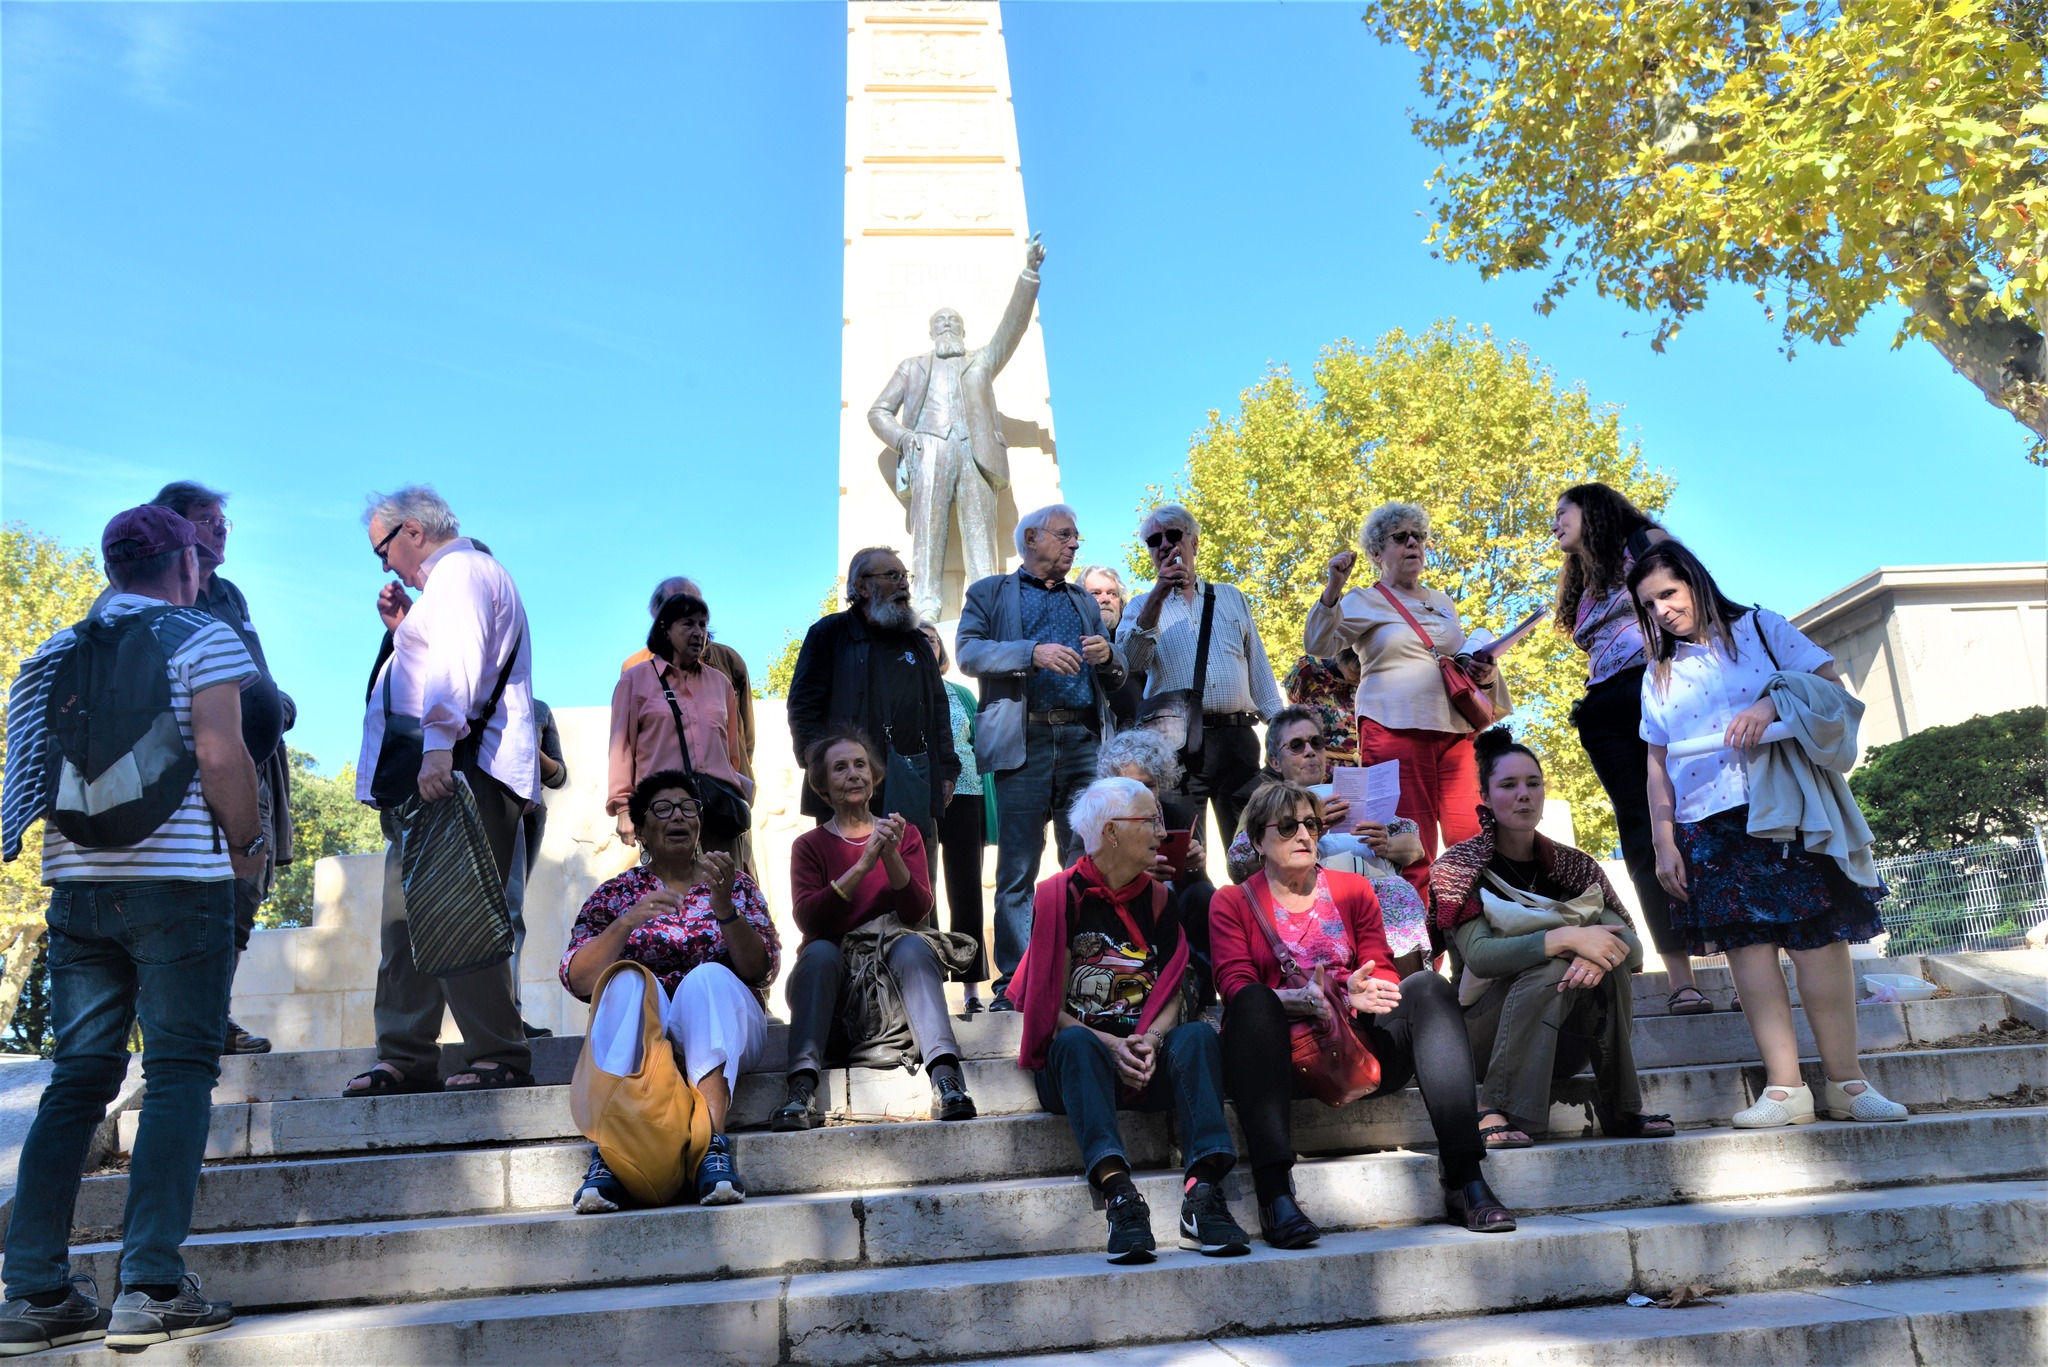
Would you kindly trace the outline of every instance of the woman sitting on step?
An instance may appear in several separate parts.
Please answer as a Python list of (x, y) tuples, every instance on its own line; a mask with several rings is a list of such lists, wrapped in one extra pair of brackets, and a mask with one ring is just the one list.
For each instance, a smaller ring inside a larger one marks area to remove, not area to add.
[[(1211, 930), (1218, 990), (1224, 1000), (1223, 1049), (1225, 1072), (1249, 1149), (1262, 1235), (1275, 1248), (1305, 1248), (1321, 1234), (1293, 1197), (1292, 1106), (1297, 1093), (1292, 1027), (1298, 1021), (1326, 1030), (1337, 1011), (1377, 1064), (1378, 1084), (1366, 1097), (1398, 1092), (1413, 1078), (1419, 1086), (1439, 1150), (1439, 1174), (1449, 1218), (1475, 1232), (1511, 1232), (1517, 1221), (1480, 1176), (1485, 1149), (1478, 1132), (1471, 1056), (1455, 995), (1443, 978), (1425, 969), (1399, 978), (1382, 926), (1377, 896), (1367, 877), (1319, 867), (1318, 841), (1326, 825), (1321, 799), (1300, 785), (1281, 781), (1258, 789), (1241, 819), (1263, 864), (1244, 884), (1219, 889), (1211, 905)], [(1344, 995), (1340, 1008), (1325, 993), (1328, 980)]]
[(1091, 784), (1074, 802), (1069, 823), (1086, 852), (1074, 866), (1038, 884), (1028, 948), (1011, 984), (1023, 1020), (1018, 1066), (1032, 1072), (1045, 1109), (1067, 1116), (1081, 1155), (1083, 1173), (1106, 1202), (1109, 1261), (1121, 1264), (1151, 1262), (1156, 1247), (1149, 1207), (1135, 1187), (1116, 1112), (1176, 1110), (1178, 1140), (1186, 1161), (1179, 1225), (1180, 1246), (1216, 1257), (1248, 1253), (1250, 1239), (1231, 1217), (1219, 1184), (1237, 1160), (1224, 1112), (1221, 1060), (1216, 1031), (1204, 1022), (1184, 1019), (1190, 953), (1167, 889), (1149, 874), (1164, 832), (1159, 804), (1143, 782), (1107, 777)]
[(869, 802), (883, 775), (880, 756), (861, 730), (840, 724), (813, 741), (804, 755), (806, 783), (832, 806), (833, 817), (795, 840), (789, 857), (794, 918), (804, 937), (785, 988), (790, 1017), (787, 1099), (771, 1121), (774, 1131), (804, 1131), (816, 1122), (815, 1097), (829, 1050), (834, 1061), (878, 1068), (922, 1061), (932, 1085), (931, 1119), (953, 1122), (973, 1118), (977, 1110), (965, 1086), (943, 988), (949, 972), (970, 966), (979, 948), (970, 936), (945, 934), (927, 925), (934, 903), (930, 868), (920, 830), (897, 814), (875, 815)]
[[(776, 975), (780, 943), (760, 889), (729, 855), (707, 850), (700, 844), (701, 808), (695, 781), (680, 770), (665, 770), (640, 779), (625, 809), (641, 852), (641, 864), (603, 883), (592, 893), (575, 919), (558, 975), (568, 992), (586, 1002), (609, 967), (625, 958), (646, 966), (661, 983), (664, 1031), (684, 1059), (684, 1077), (701, 1092), (713, 1137), (695, 1176), (695, 1194), (704, 1205), (732, 1204), (746, 1196), (725, 1138), (726, 1115), (739, 1077), (759, 1060), (766, 1038), (765, 990)], [(612, 1040), (628, 1052), (636, 1048), (642, 978), (625, 974), (613, 977), (593, 1010), (588, 1048), (603, 1048)], [(593, 1153), (588, 1175), (574, 1197), (575, 1210), (587, 1213), (616, 1210), (629, 1198), (600, 1155)], [(620, 1075), (636, 1071), (631, 1062), (614, 1058), (605, 1071)]]
[(1481, 792), (1480, 834), (1445, 851), (1431, 869), (1432, 891), (1440, 927), (1453, 941), (1452, 962), (1480, 1085), (1481, 1135), (1491, 1149), (1529, 1147), (1531, 1133), (1547, 1130), (1554, 1085), (1593, 1064), (1595, 1113), (1608, 1137), (1668, 1137), (1675, 1132), (1668, 1115), (1644, 1115), (1631, 1046), (1633, 975), (1643, 961), (1641, 944), (1607, 878), (1592, 857), (1538, 833), (1545, 803), (1545, 775), (1534, 752), (1514, 741), (1507, 727), (1494, 727), (1474, 741)]

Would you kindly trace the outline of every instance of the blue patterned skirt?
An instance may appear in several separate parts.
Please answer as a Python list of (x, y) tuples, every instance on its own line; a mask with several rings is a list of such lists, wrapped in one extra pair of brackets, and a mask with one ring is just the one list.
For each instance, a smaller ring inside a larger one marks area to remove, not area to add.
[(1671, 928), (1686, 939), (1691, 955), (1705, 955), (1766, 943), (1793, 950), (1818, 949), (1836, 941), (1864, 942), (1884, 931), (1878, 907), (1884, 889), (1867, 889), (1848, 878), (1833, 858), (1749, 835), (1746, 804), (1693, 822), (1676, 822), (1675, 837), (1686, 863), (1688, 900), (1670, 902)]

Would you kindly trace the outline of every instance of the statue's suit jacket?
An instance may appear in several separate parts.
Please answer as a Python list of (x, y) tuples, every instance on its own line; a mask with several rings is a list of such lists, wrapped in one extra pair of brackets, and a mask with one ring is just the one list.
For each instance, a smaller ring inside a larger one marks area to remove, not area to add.
[[(1008, 306), (993, 336), (985, 345), (969, 352), (961, 379), (971, 446), (976, 462), (997, 492), (1010, 487), (1007, 448), (993, 391), (993, 379), (1010, 359), (1026, 333), (1039, 286), (1039, 276), (1029, 271), (1021, 273)], [(930, 381), (933, 352), (904, 359), (869, 411), (869, 427), (893, 450), (900, 451), (901, 441), (921, 412)], [(906, 487), (906, 481), (896, 480), (898, 488)]]

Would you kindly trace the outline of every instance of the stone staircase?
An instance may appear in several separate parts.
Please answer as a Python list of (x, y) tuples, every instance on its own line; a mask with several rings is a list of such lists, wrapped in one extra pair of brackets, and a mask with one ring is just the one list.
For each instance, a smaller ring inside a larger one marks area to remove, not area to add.
[[(569, 1120), (566, 1084), (580, 1040), (540, 1040), (529, 1091), (344, 1100), (332, 1093), (372, 1058), (358, 1049), (226, 1059), (186, 1260), (244, 1316), (230, 1330), (149, 1350), (163, 1363), (795, 1363), (934, 1362), (1079, 1354), (1110, 1364), (1306, 1364), (1784, 1360), (1985, 1363), (2040, 1361), (2048, 1335), (2048, 1048), (2035, 1031), (2000, 1028), (2015, 1012), (2039, 1024), (2040, 1008), (1962, 974), (1950, 998), (1860, 1008), (1867, 1066), (1878, 1088), (1916, 1111), (1907, 1123), (1734, 1132), (1725, 1123), (1762, 1082), (1739, 1016), (1667, 1017), (1661, 975), (1638, 977), (1636, 1032), (1647, 1110), (1672, 1112), (1683, 1133), (1666, 1141), (1556, 1140), (1490, 1159), (1488, 1180), (1523, 1217), (1519, 1233), (1481, 1237), (1443, 1224), (1424, 1114), (1414, 1091), (1338, 1110), (1297, 1105), (1298, 1193), (1329, 1233), (1316, 1248), (1219, 1261), (1168, 1250), (1152, 1266), (1112, 1269), (1064, 1120), (1039, 1113), (1028, 1077), (1014, 1067), (1017, 1018), (980, 1016), (959, 1031), (980, 1120), (931, 1124), (924, 1077), (841, 1069), (825, 1078), (825, 1100), (845, 1121), (803, 1134), (740, 1133), (735, 1155), (753, 1196), (742, 1206), (575, 1215), (566, 1205), (588, 1157)], [(1130, 1115), (1124, 1122), (1163, 1250), (1173, 1249), (1178, 1183), (1166, 1117)], [(74, 1235), (79, 1266), (112, 1285), (126, 1175), (112, 1170), (84, 1182)], [(734, 1121), (758, 1125), (781, 1099), (779, 1026), (764, 1071), (741, 1080)], [(1630, 1290), (1657, 1296), (1692, 1282), (1714, 1287), (1719, 1308), (1628, 1308)], [(1864, 960), (1858, 970), (1941, 973), (1941, 962)], [(1228, 1184), (1240, 1220), (1256, 1223), (1246, 1173)], [(1583, 1107), (1557, 1107), (1554, 1129), (1591, 1129)], [(1725, 1005), (1726, 972), (1708, 969), (1702, 986)], [(94, 1349), (45, 1354), (45, 1361), (105, 1361)]]

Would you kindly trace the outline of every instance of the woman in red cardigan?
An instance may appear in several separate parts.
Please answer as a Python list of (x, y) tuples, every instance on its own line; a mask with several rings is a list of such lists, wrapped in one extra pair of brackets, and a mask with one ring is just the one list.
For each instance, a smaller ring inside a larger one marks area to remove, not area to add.
[(1478, 1132), (1472, 1059), (1455, 993), (1444, 979), (1425, 969), (1402, 979), (1395, 973), (1370, 880), (1318, 867), (1318, 840), (1324, 827), (1320, 800), (1303, 787), (1285, 782), (1263, 786), (1248, 804), (1242, 823), (1264, 863), (1243, 885), (1220, 888), (1211, 904), (1210, 926), (1217, 990), (1225, 1005), (1222, 1046), (1226, 1086), (1237, 1107), (1253, 1170), (1262, 1236), (1275, 1248), (1300, 1248), (1314, 1242), (1321, 1232), (1295, 1202), (1292, 1190), (1291, 1104), (1296, 1094), (1290, 1050), (1290, 1022), (1323, 1018), (1330, 1005), (1318, 986), (1283, 988), (1280, 963), (1260, 922), (1269, 923), (1303, 971), (1319, 971), (1346, 985), (1353, 1027), (1381, 1067), (1378, 1097), (1417, 1081), (1435, 1133), (1448, 1218), (1476, 1232), (1513, 1231), (1516, 1217), (1498, 1201), (1479, 1172), (1486, 1151)]

